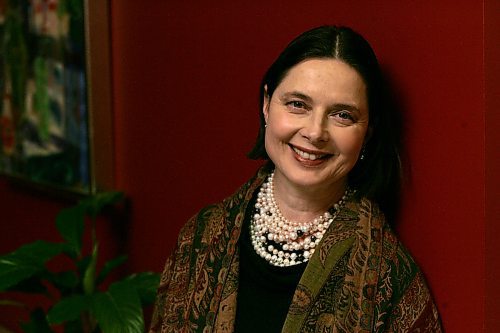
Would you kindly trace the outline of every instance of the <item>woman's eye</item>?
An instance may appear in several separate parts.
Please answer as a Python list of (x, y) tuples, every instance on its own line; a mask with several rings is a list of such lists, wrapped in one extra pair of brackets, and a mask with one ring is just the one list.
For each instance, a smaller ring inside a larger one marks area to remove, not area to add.
[(287, 103), (288, 106), (294, 109), (306, 109), (306, 104), (300, 101), (291, 101)]
[(352, 119), (352, 116), (347, 112), (341, 112), (338, 114), (340, 118), (345, 119)]
[(333, 116), (342, 122), (354, 122), (354, 118), (349, 111), (342, 111), (335, 113)]

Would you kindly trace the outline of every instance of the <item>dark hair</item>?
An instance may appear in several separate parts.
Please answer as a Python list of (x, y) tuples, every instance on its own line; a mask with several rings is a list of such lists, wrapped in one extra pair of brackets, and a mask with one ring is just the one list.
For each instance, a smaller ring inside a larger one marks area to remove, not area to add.
[(358, 161), (349, 174), (348, 179), (349, 186), (357, 190), (356, 195), (360, 197), (366, 197), (376, 201), (389, 219), (393, 219), (397, 210), (401, 179), (400, 138), (401, 126), (398, 115), (389, 103), (387, 86), (383, 77), (376, 57), (370, 45), (361, 35), (346, 27), (323, 26), (308, 31), (295, 38), (282, 52), (264, 75), (260, 88), (260, 127), (256, 143), (248, 155), (252, 159), (269, 159), (265, 147), (265, 120), (262, 112), (266, 85), (269, 98), (271, 98), (275, 90), (292, 67), (307, 59), (329, 58), (339, 60), (349, 65), (357, 71), (363, 79), (367, 88), (370, 136), (364, 148), (364, 159)]

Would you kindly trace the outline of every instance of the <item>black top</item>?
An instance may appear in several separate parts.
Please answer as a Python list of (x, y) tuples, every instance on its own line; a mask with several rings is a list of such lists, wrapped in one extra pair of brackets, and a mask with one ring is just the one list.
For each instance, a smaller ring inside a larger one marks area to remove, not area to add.
[(277, 267), (272, 265), (256, 253), (251, 243), (250, 232), (250, 226), (251, 218), (254, 214), (255, 194), (248, 206), (239, 242), (240, 256), (239, 279), (235, 328), (235, 332), (268, 333), (281, 332), (295, 290), (307, 263), (286, 267)]

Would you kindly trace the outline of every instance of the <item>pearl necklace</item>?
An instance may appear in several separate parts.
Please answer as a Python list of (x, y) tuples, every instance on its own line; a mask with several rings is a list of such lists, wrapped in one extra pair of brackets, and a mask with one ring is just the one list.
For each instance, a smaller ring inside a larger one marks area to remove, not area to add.
[(274, 198), (273, 173), (269, 175), (267, 180), (260, 188), (255, 205), (255, 213), (252, 219), (250, 230), (252, 244), (257, 254), (274, 266), (290, 266), (306, 262), (313, 254), (316, 246), (318, 245), (332, 221), (335, 219), (344, 203), (355, 191), (347, 189), (341, 199), (322, 215), (309, 222), (302, 222), (290, 221), (283, 216)]

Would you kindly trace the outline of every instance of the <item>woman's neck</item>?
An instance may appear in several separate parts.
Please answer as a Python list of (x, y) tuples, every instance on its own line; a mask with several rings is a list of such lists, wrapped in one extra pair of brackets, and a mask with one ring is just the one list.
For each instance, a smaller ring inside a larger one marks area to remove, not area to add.
[(345, 180), (332, 186), (320, 186), (314, 187), (310, 186), (306, 187), (302, 186), (298, 186), (288, 181), (284, 175), (276, 171), (274, 177), (274, 196), (277, 204), (283, 216), (289, 220), (300, 222), (306, 222), (311, 221), (318, 216), (322, 214), (327, 210), (335, 203), (341, 199), (344, 194), (346, 187)]

